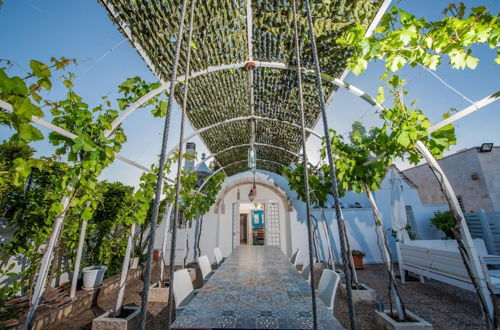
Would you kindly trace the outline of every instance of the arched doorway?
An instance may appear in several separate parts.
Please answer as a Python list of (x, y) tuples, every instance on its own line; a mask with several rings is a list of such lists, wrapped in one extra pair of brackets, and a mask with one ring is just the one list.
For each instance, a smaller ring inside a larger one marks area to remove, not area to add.
[(257, 195), (254, 200), (250, 201), (248, 194), (253, 184), (253, 178), (248, 177), (235, 180), (226, 185), (219, 195), (214, 208), (214, 213), (218, 215), (216, 244), (222, 248), (224, 254), (229, 254), (243, 242), (250, 245), (268, 245), (277, 246), (287, 255), (291, 254), (291, 233), (290, 214), (294, 210), (285, 192), (270, 181), (260, 178), (256, 178)]

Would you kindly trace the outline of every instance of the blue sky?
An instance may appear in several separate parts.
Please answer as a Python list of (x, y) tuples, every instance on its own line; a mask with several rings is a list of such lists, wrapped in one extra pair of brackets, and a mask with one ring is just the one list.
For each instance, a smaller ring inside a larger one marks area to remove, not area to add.
[[(105, 10), (94, 0), (83, 1), (75, 0), (5, 0), (0, 12), (0, 58), (13, 60), (16, 64), (14, 71), (21, 75), (28, 67), (29, 59), (35, 59), (47, 62), (53, 56), (62, 56), (78, 59), (76, 90), (90, 105), (97, 105), (104, 94), (112, 99), (116, 94), (116, 86), (128, 77), (139, 76), (149, 81), (155, 81), (154, 77), (137, 53), (118, 31), (109, 19)], [(446, 87), (434, 77), (420, 68), (411, 68), (403, 73), (408, 82), (408, 100), (417, 99), (419, 107), (425, 111), (433, 121), (438, 121), (443, 113), (452, 107), (462, 109), (469, 105), (464, 99)], [(436, 73), (443, 79), (469, 98), (476, 101), (498, 90), (500, 69), (493, 64), (495, 53), (486, 47), (479, 47), (473, 51), (480, 61), (476, 71), (453, 70), (444, 66)], [(147, 110), (141, 109), (128, 118), (123, 125), (128, 140), (120, 154), (147, 166), (155, 161), (159, 152), (163, 121), (152, 117)], [(453, 151), (479, 145), (484, 142), (493, 142), (500, 146), (500, 103), (495, 103), (456, 123), (458, 142)], [(352, 121), (359, 120), (367, 126), (377, 125), (377, 118), (370, 106), (344, 90), (339, 90), (328, 108), (330, 127), (342, 132), (348, 132)], [(414, 14), (431, 19), (438, 19), (450, 0), (404, 0), (399, 2), (400, 7)], [(372, 95), (376, 95), (382, 66), (376, 63), (369, 65), (368, 71), (359, 76), (348, 74), (346, 81), (357, 86)], [(136, 185), (141, 171), (117, 160), (103, 173), (102, 178)], [(175, 106), (169, 139), (169, 149), (178, 139), (179, 108)], [(491, 12), (499, 13), (500, 3), (494, 0), (464, 1), (468, 7), (480, 4), (487, 5)], [(312, 136), (307, 143), (311, 161), (318, 162), (318, 140)], [(40, 155), (50, 155), (54, 150), (46, 140), (34, 144)], [(55, 99), (65, 91), (55, 86), (49, 96)], [(4, 139), (12, 133), (2, 126), (0, 133), (0, 139)], [(200, 140), (195, 139), (199, 153), (207, 152)], [(323, 127), (319, 123), (315, 130), (322, 133)], [(193, 131), (189, 127), (187, 134)]]

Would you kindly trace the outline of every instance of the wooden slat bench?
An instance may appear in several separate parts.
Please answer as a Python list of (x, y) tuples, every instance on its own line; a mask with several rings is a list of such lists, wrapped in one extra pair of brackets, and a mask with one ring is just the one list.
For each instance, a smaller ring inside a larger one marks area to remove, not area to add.
[[(423, 283), (423, 277), (430, 278), (474, 292), (474, 288), (466, 270), (459, 252), (456, 241), (452, 240), (416, 240), (403, 244), (398, 243), (399, 257), (399, 265), (402, 283), (405, 284), (405, 273), (408, 271), (419, 275)], [(474, 239), (474, 244), (477, 250), (485, 270), (488, 275), (487, 280), (488, 284), (495, 294), (500, 294), (500, 271), (488, 270), (486, 265), (496, 265), (500, 264), (500, 256), (494, 255), (488, 255), (484, 242), (480, 239)]]

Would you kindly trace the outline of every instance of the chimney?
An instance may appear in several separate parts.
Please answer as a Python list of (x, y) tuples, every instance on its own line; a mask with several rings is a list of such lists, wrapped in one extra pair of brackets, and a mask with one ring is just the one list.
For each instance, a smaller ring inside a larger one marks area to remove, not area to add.
[[(186, 144), (186, 148), (185, 153), (194, 154), (196, 153), (196, 144), (193, 142), (187, 142)], [(184, 167), (185, 170), (189, 169), (193, 169), (195, 165), (194, 160), (193, 161), (189, 160), (185, 160)]]

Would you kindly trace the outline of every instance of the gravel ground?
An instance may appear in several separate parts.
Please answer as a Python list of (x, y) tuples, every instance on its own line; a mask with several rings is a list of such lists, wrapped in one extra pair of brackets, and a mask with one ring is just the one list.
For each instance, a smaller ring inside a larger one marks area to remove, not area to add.
[[(418, 281), (408, 281), (403, 286), (397, 279), (397, 284), (404, 303), (407, 309), (432, 324), (435, 329), (486, 329), (478, 299), (476, 294), (441, 282), (426, 279), (424, 285)], [(366, 284), (377, 292), (377, 300), (384, 302), (385, 307), (389, 309), (388, 286), (387, 274), (383, 265), (365, 265), (365, 269), (357, 271), (359, 281)], [(370, 304), (357, 304), (355, 308), (358, 321), (359, 329), (377, 329), (374, 325), (374, 307)], [(349, 317), (347, 303), (347, 299), (341, 295), (339, 290), (335, 299), (334, 314), (345, 328), (349, 328)]]
[[(413, 312), (433, 325), (435, 329), (485, 329), (484, 323), (477, 296), (473, 293), (456, 287), (428, 279), (424, 285), (417, 281), (409, 281), (404, 285), (400, 285), (398, 279), (398, 286), (407, 309)], [(63, 323), (55, 324), (48, 330), (64, 329), (73, 330), (91, 329), (92, 320), (106, 310), (114, 308), (117, 292), (104, 299), (90, 310), (67, 319)], [(357, 271), (359, 281), (376, 290), (378, 301), (383, 301), (388, 309), (388, 301), (387, 289), (388, 283), (386, 273), (383, 265), (365, 265), (365, 269)], [(150, 304), (148, 308), (148, 318), (147, 329), (162, 329), (165, 324), (167, 309), (163, 304)], [(374, 325), (374, 307), (370, 304), (361, 303), (356, 305), (356, 313), (359, 329), (377, 329)], [(125, 305), (131, 305), (140, 306), (141, 299), (140, 294), (144, 283), (138, 279), (127, 284), (127, 290), (125, 298)], [(334, 309), (334, 314), (344, 327), (349, 328), (349, 316), (346, 298), (341, 295), (339, 290), (336, 297)], [(153, 274), (153, 280), (158, 278), (158, 268)]]

